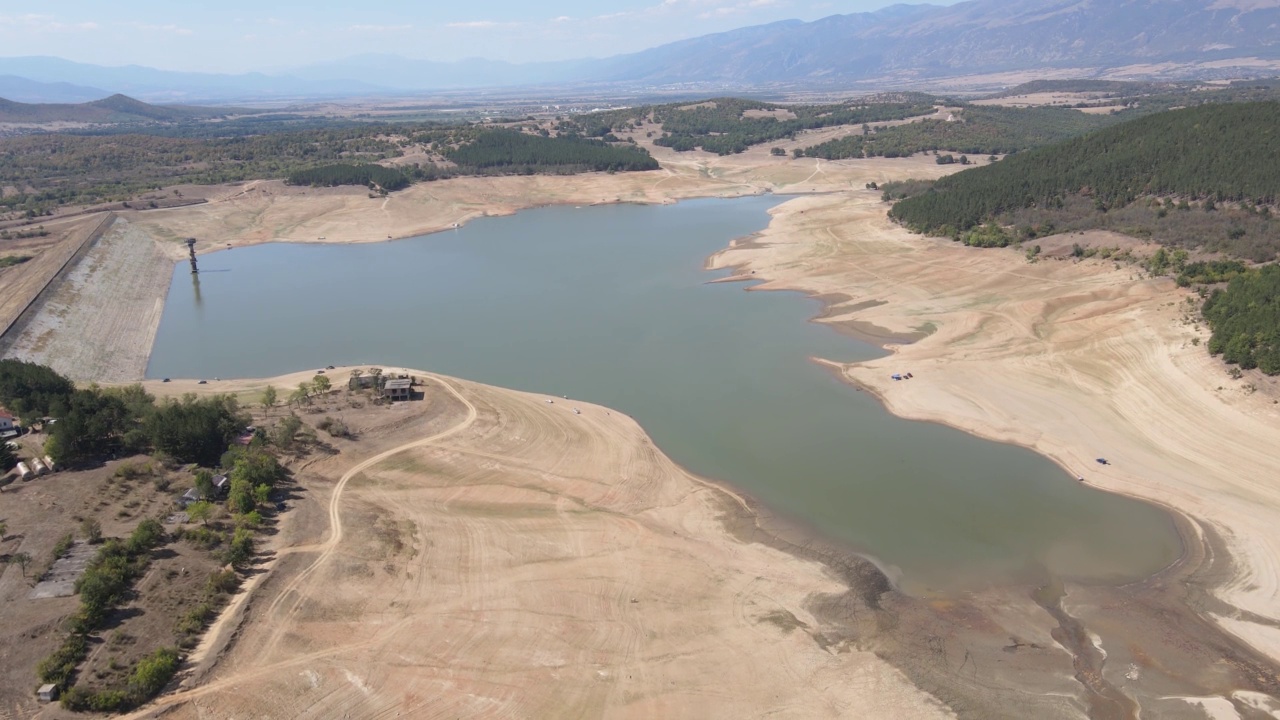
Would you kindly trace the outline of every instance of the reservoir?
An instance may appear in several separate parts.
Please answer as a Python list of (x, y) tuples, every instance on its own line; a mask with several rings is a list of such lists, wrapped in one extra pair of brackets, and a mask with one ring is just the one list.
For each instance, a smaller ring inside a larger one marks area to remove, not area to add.
[(312, 367), (380, 364), (420, 368), (495, 385), (600, 403), (634, 416), (664, 452), (695, 473), (732, 484), (769, 508), (875, 557), (908, 592), (953, 591), (1055, 576), (1112, 583), (1148, 576), (1176, 559), (1181, 547), (1170, 517), (1153, 506), (1090, 489), (1030, 450), (985, 441), (948, 427), (897, 419), (872, 397), (840, 382), (809, 358), (855, 361), (880, 356), (884, 351), (807, 321), (821, 309), (817, 302), (796, 293), (745, 292), (743, 283), (707, 283), (723, 274), (704, 270), (705, 258), (735, 239), (762, 230), (779, 198), (762, 196), (729, 200), (708, 199), (663, 206), (550, 207), (474, 221), (463, 228), (423, 237), (365, 245), (270, 244), (204, 255), (197, 285), (184, 264), (177, 266), (147, 374), (151, 377), (266, 377)]

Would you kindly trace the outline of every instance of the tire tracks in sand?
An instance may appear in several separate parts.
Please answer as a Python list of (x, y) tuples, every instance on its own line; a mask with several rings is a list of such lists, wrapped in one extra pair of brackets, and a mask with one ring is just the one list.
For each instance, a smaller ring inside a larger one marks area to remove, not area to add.
[[(341, 515), (341, 502), (344, 490), (350, 481), (370, 468), (402, 452), (431, 445), (454, 435), (472, 426), (479, 415), (476, 407), (450, 382), (439, 376), (427, 375), (466, 407), (466, 417), (456, 424), (436, 434), (392, 448), (362, 461), (346, 471), (335, 485), (328, 506), (330, 525), (329, 537), (323, 544), (277, 551), (277, 557), (303, 550), (321, 552), (315, 559), (284, 586), (263, 613), (263, 617), (272, 617), (292, 597), (293, 603), (284, 615), (273, 623), (275, 630), (259, 652), (259, 657), (265, 657), (279, 645), (288, 627), (300, 611), (306, 597), (298, 591), (307, 580), (334, 555), (342, 541), (344, 533)], [(158, 709), (182, 703), (240, 683), (247, 676), (257, 676), (265, 669), (290, 666), (323, 657), (350, 647), (344, 645), (301, 656), (296, 656), (272, 665), (254, 667), (245, 672), (235, 673), (217, 681), (161, 697), (127, 718), (149, 717)], [(270, 571), (269, 566), (236, 596), (206, 633), (205, 638), (192, 656), (192, 662), (200, 662), (211, 647), (216, 647), (218, 636), (232, 630), (232, 621)], [(371, 639), (362, 644), (373, 643)]]

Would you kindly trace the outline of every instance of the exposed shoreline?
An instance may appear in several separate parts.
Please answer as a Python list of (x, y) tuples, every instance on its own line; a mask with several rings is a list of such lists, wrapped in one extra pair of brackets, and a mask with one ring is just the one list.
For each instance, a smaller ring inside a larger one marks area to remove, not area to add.
[[(766, 230), (743, 243), (736, 243), (708, 258), (708, 267), (735, 267), (734, 277), (720, 279), (759, 281), (752, 289), (781, 289), (799, 291), (822, 302), (824, 309), (814, 320), (889, 350), (888, 357), (857, 364), (830, 364), (844, 380), (876, 395), (887, 410), (901, 417), (942, 423), (987, 439), (1020, 445), (1043, 455), (1074, 475), (1091, 454), (1040, 429), (1034, 418), (1045, 417), (1045, 409), (1026, 401), (1035, 384), (990, 391), (1008, 403), (990, 399), (977, 405), (968, 394), (961, 401), (949, 394), (960, 388), (987, 388), (980, 376), (965, 374), (948, 381), (947, 352), (954, 352), (957, 343), (973, 342), (984, 330), (982, 322), (958, 317), (956, 307), (929, 306), (925, 301), (928, 292), (924, 286), (911, 286), (907, 291), (879, 292), (889, 284), (910, 285), (911, 276), (891, 275), (895, 268), (880, 265), (872, 271), (883, 274), (866, 288), (867, 275), (856, 266), (880, 253), (943, 253), (949, 263), (963, 250), (884, 227), (883, 219), (831, 207), (837, 198), (855, 205), (867, 200), (856, 188), (865, 179), (885, 179), (887, 172), (899, 178), (932, 170), (922, 163), (891, 165), (826, 164), (844, 172), (828, 191), (842, 194), (819, 196), (820, 191), (771, 181), (773, 192), (815, 196), (787, 202), (785, 211), (780, 205)], [(1220, 626), (1274, 660), (1280, 659), (1280, 622), (1273, 626), (1274, 636), (1259, 638), (1256, 628), (1267, 628), (1274, 613), (1277, 588), (1274, 571), (1269, 574), (1270, 583), (1256, 584), (1252, 568), (1260, 562), (1276, 562), (1280, 549), (1244, 546), (1241, 539), (1209, 529), (1203, 516), (1209, 505), (1196, 494), (1196, 486), (1184, 483), (1172, 489), (1151, 484), (1144, 472), (1109, 470), (1105, 473), (1090, 473), (1089, 482), (1105, 490), (1165, 506), (1184, 541), (1182, 557), (1170, 567), (1150, 579), (1122, 588), (1071, 587), (1063, 604), (1071, 604), (1071, 616), (1084, 618), (1088, 626), (1104, 621), (1088, 598), (1139, 598), (1142, 603), (1155, 603), (1167, 612), (1183, 604), (1169, 599), (1211, 582), (1220, 589), (1216, 595), (1198, 598), (1195, 610), (1218, 624), (1195, 630), (1210, 647), (1227, 647), (1214, 634)], [(637, 190), (636, 178), (582, 177), (568, 194), (558, 188), (559, 197), (518, 207), (500, 203), (493, 210), (472, 211), (461, 220), (492, 214), (508, 214), (519, 209), (556, 204), (592, 204), (581, 198), (602, 195), (597, 202), (665, 202), (694, 197), (736, 196), (763, 192), (766, 182), (751, 176), (741, 159), (724, 161), (729, 170), (743, 172), (743, 179), (708, 186), (700, 177), (676, 176), (681, 188), (674, 193), (657, 192), (657, 185)], [(797, 557), (809, 557), (808, 552), (828, 558), (834, 568), (847, 567), (846, 574), (855, 578), (863, 610), (879, 616), (874, 606), (881, 598), (875, 579), (833, 547), (809, 545), (801, 532), (794, 543), (767, 527), (773, 520), (735, 490), (711, 483), (743, 506), (745, 515), (729, 514), (727, 530), (749, 524), (758, 529), (747, 534), (755, 539), (789, 546)], [(1169, 297), (1169, 289), (1138, 283), (1138, 290), (1113, 290), (1120, 278), (1087, 275), (1088, 284), (1074, 285), (1069, 272), (1059, 281), (1054, 268), (1046, 264), (1026, 275), (1027, 284), (1048, 283), (1069, 294), (1093, 293), (1105, 304), (1132, 298), (1145, 309), (1157, 305), (1156, 299)], [(149, 226), (153, 236), (175, 238), (189, 230), (211, 229), (224, 219), (219, 213), (246, 210), (213, 203), (168, 211), (136, 214), (136, 223)], [(818, 229), (830, 234), (830, 241), (844, 249), (856, 252), (841, 275), (824, 265), (816, 276), (817, 266), (807, 256), (808, 246)], [(906, 362), (926, 368), (932, 392), (915, 392), (926, 383), (917, 382), (910, 387), (914, 394), (904, 398), (897, 388), (884, 384), (885, 367)], [(972, 250), (963, 259), (986, 272), (1022, 277), (1018, 267), (1009, 263), (1011, 253)], [(939, 681), (902, 642), (894, 665), (906, 669), (916, 684)], [(248, 213), (259, 220), (259, 230), (243, 233), (232, 242), (236, 245), (280, 240), (306, 242), (303, 238), (273, 238), (262, 232), (261, 217), (275, 211), (268, 205)], [(917, 601), (893, 595), (891, 602), (900, 613), (910, 609), (922, 623), (939, 622), (942, 613), (933, 608), (916, 606)], [(1073, 309), (1059, 310), (1038, 299), (1039, 306), (1027, 308), (1027, 323), (1034, 325), (1038, 317), (1052, 331), (1055, 313), (1072, 313)], [(1106, 673), (1113, 688), (1123, 684), (1123, 668), (1116, 670), (1121, 651), (1108, 639), (1112, 661)], [(302, 219), (295, 227), (321, 228), (334, 226), (334, 221), (306, 220), (307, 212), (325, 214), (317, 204), (296, 210)], [(865, 252), (858, 247), (858, 238), (849, 237), (850, 228), (865, 227), (869, 217), (875, 235)], [(327, 230), (325, 242), (385, 242), (385, 237), (353, 237)], [(421, 231), (425, 216), (406, 220), (407, 237), (449, 229), (449, 225)], [(1268, 661), (1239, 648), (1230, 650), (1249, 668), (1264, 668)], [(1012, 352), (991, 359), (1007, 371), (1017, 375), (1021, 365)], [(498, 194), (538, 198), (530, 184), (511, 182), (511, 188)], [(1129, 455), (1137, 445), (1131, 437), (1115, 435), (1117, 455)], [(821, 223), (802, 223), (797, 218), (807, 210), (827, 213)], [(981, 593), (966, 604), (976, 611), (992, 599)], [(1012, 607), (1027, 602), (1025, 597), (1017, 601), (995, 590), (1000, 603)], [(1224, 532), (1230, 527), (1219, 513), (1208, 521)], [(1066, 396), (1067, 402), (1090, 404), (1091, 395)], [(1126, 312), (1131, 309), (1119, 303), (1120, 320), (1135, 322)], [(868, 293), (860, 301), (844, 293), (851, 289)], [(1189, 609), (1176, 615), (1187, 623), (1194, 616)], [(220, 243), (203, 244), (201, 251), (221, 249)], [(1086, 648), (1072, 649), (1076, 660), (1088, 653)], [(1206, 359), (1198, 369), (1204, 377), (1211, 362)], [(1280, 501), (1268, 506), (1268, 512), (1280, 513)], [(841, 613), (828, 608), (827, 618), (837, 618)], [(1256, 685), (1251, 691), (1266, 692), (1270, 688)], [(839, 238), (832, 228), (839, 228), (847, 235)], [(1051, 393), (1049, 403), (1064, 399)], [(353, 217), (368, 212), (352, 208)], [(933, 323), (933, 332), (919, 329)], [(221, 386), (210, 385), (206, 391), (217, 391)], [(628, 187), (636, 197), (624, 197)], [(1168, 586), (1184, 588), (1172, 594)], [(1104, 674), (1100, 660), (1095, 671)], [(907, 340), (917, 341), (913, 346), (902, 343)], [(864, 635), (857, 642), (871, 642)], [(1062, 642), (1057, 636), (1047, 642)], [(440, 183), (426, 189), (440, 189)], [(1033, 631), (1023, 625), (1024, 634)]]
[[(878, 343), (889, 353), (887, 357), (860, 363), (822, 362), (838, 373), (843, 380), (873, 394), (887, 410), (901, 417), (940, 423), (991, 440), (1021, 445), (1046, 457), (1072, 475), (1084, 474), (1088, 482), (1103, 490), (1137, 498), (1164, 508), (1174, 520), (1184, 543), (1183, 562), (1192, 551), (1193, 545), (1206, 542), (1204, 532), (1191, 527), (1204, 522), (1199, 513), (1203, 503), (1188, 504), (1178, 495), (1139, 477), (1114, 478), (1114, 468), (1097, 469), (1088, 466), (1081, 456), (1090, 454), (1056, 442), (1047, 442), (1042, 432), (1027, 433), (1026, 416), (1009, 414), (1001, 420), (1024, 424), (1018, 431), (1001, 427), (998, 432), (989, 418), (971, 412), (958, 415), (937, 409), (933, 402), (958, 387), (945, 379), (950, 361), (945, 341), (934, 343)], [(824, 309), (813, 320), (866, 341), (875, 340), (827, 319), (845, 314), (859, 315), (870, 308), (874, 317), (888, 319), (887, 325), (901, 325), (906, 316), (901, 314), (902, 304), (911, 302), (899, 296), (897, 309), (891, 307), (884, 310), (885, 300), (872, 289), (866, 297), (872, 298), (842, 312), (840, 306), (855, 298), (834, 298), (826, 294), (835, 283), (815, 283), (810, 268), (797, 268), (805, 251), (800, 242), (791, 241), (800, 234), (792, 227), (776, 227), (776, 223), (746, 246), (735, 245), (713, 256), (710, 267), (730, 267), (739, 275), (750, 272), (764, 283), (749, 289), (800, 291), (822, 302)], [(1274, 619), (1274, 595), (1264, 601), (1258, 596), (1275, 589), (1244, 586), (1242, 578), (1252, 578), (1252, 571), (1246, 566), (1236, 568), (1235, 577), (1219, 577), (1218, 589), (1227, 601), (1214, 612), (1214, 620), (1234, 635), (1275, 660), (1280, 658), (1275, 642), (1259, 636), (1253, 629), (1267, 630), (1280, 627)], [(990, 269), (983, 272), (1018, 274), (1011, 252), (975, 250), (957, 247), (949, 243), (913, 236), (883, 218), (874, 221), (875, 243), (893, 242), (892, 252), (912, 251), (938, 254), (950, 262), (964, 255), (968, 261)], [(900, 390), (921, 388), (922, 383), (891, 385), (884, 380), (891, 368), (919, 362), (920, 347), (934, 344), (929, 355), (928, 378), (943, 377), (933, 381), (929, 396), (904, 405)], [(967, 374), (965, 379), (979, 389), (970, 388), (969, 395), (980, 394), (991, 387), (1008, 383), (1008, 377), (994, 368), (1015, 369), (993, 364), (984, 381)], [(1213, 368), (1217, 363), (1199, 346), (1188, 344), (1198, 353), (1196, 369), (1204, 383), (1225, 381), (1225, 376), (1213, 377)], [(1206, 553), (1218, 555), (1226, 552), (1238, 562), (1249, 555), (1256, 555), (1258, 548), (1243, 546), (1238, 542), (1225, 541)], [(1187, 293), (1150, 289), (1138, 297), (1148, 306), (1156, 305), (1161, 298), (1175, 299)], [(1270, 396), (1257, 392), (1258, 397), (1247, 398), (1259, 409), (1266, 408)], [(779, 208), (774, 218), (796, 220), (798, 212)], [(967, 342), (982, 330), (980, 325), (967, 327), (962, 338)], [(786, 250), (770, 254), (769, 242), (780, 239)], [(1244, 625), (1223, 616), (1252, 617)], [(898, 274), (892, 283), (910, 283), (909, 277)], [(823, 278), (835, 274), (829, 266), (823, 266)], [(1256, 609), (1270, 605), (1272, 618)], [(858, 245), (858, 238), (849, 236), (847, 241), (852, 247)], [(886, 266), (881, 262), (870, 274), (881, 272)], [(785, 262), (789, 273), (776, 272)], [(1057, 263), (1064, 269), (1072, 267), (1072, 263)], [(846, 270), (850, 275), (859, 274), (859, 269)], [(1218, 524), (1219, 528), (1232, 528), (1231, 524)], [(882, 278), (879, 284), (883, 287), (889, 282)], [(812, 210), (815, 203), (803, 203)], [(1228, 609), (1234, 605), (1244, 612)], [(1085, 400), (1076, 395), (1074, 402)], [(1274, 505), (1266, 509), (1276, 513)], [(910, 294), (921, 295), (913, 288)], [(910, 317), (919, 316), (909, 310)]]

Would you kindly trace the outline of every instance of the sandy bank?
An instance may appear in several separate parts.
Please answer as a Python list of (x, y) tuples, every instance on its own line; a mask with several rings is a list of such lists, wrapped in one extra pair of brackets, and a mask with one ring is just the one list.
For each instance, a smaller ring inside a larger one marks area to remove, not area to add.
[[(1212, 616), (1276, 658), (1275, 621), (1280, 540), (1271, 529), (1280, 503), (1267, 479), (1280, 476), (1264, 449), (1277, 446), (1269, 385), (1250, 396), (1189, 341), (1201, 332), (1179, 322), (1184, 309), (1176, 289), (1100, 262), (1028, 264), (1014, 253), (970, 250), (911, 236), (889, 224), (868, 182), (949, 172), (928, 159), (827, 162), (770, 158), (764, 148), (737, 157), (662, 154), (663, 170), (641, 174), (456, 180), (419, 186), (386, 199), (368, 199), (362, 191), (288, 189), (272, 183), (249, 183), (203, 205), (125, 216), (174, 255), (180, 237), (197, 236), (203, 250), (275, 240), (370, 242), (442, 229), (473, 217), (551, 203), (646, 202), (765, 191), (836, 193), (795, 199), (778, 209), (769, 230), (713, 259), (772, 279), (765, 287), (802, 289), (834, 303), (824, 320), (891, 338), (923, 337), (885, 360), (839, 368), (846, 377), (877, 392), (896, 414), (953, 424), (981, 435), (1033, 447), (1103, 487), (1163, 502), (1206, 522), (1187, 526), (1221, 541), (1237, 564), (1202, 551), (1176, 571), (1131, 588), (1068, 588), (1065, 620), (1017, 589), (931, 603), (901, 597), (829, 555), (819, 564), (805, 547), (777, 553), (775, 542), (725, 530), (752, 521), (725, 511), (725, 497), (674, 467), (617, 413), (581, 405), (581, 417), (536, 398), (449, 380), (477, 409), (476, 420), (444, 441), (419, 444), (441, 428), (365, 428), (375, 444), (314, 464), (307, 480), (326, 519), (355, 514), (350, 537), (332, 544), (319, 533), (280, 538), (285, 553), (248, 609), (246, 631), (205, 687), (180, 695), (206, 710), (279, 695), (278, 716), (337, 711), (326, 699), (375, 710), (409, 708), (432, 694), (451, 698), (442, 713), (550, 715), (544, 685), (591, 714), (654, 716), (720, 702), (739, 716), (760, 714), (747, 699), (784, 714), (811, 717), (820, 698), (835, 714), (885, 716), (870, 700), (886, 698), (928, 711), (933, 702), (867, 656), (872, 651), (944, 704), (973, 716), (1079, 717), (1084, 710), (1124, 718), (1129, 694), (1158, 710), (1170, 686), (1187, 696), (1227, 698), (1235, 689), (1270, 692), (1275, 672), (1198, 622), (1188, 608)], [(331, 489), (362, 458), (400, 445), (420, 444), (352, 479), (338, 503)], [(152, 384), (157, 391), (238, 391), (250, 400), (259, 381)], [(383, 515), (405, 521), (391, 570), (380, 567), (391, 530), (375, 523)], [(689, 585), (689, 614), (634, 620), (632, 612), (684, 612), (668, 588)], [(1087, 618), (1090, 632), (1111, 618), (1095, 649), (1074, 618)], [(1217, 588), (1217, 598), (1187, 595), (1188, 579)], [(904, 369), (918, 377), (905, 385), (887, 378)], [(421, 649), (400, 639), (415, 633), (426, 638)], [(782, 635), (760, 635), (762, 625), (783, 629)], [(792, 705), (768, 705), (767, 691)], [(1115, 464), (1094, 471), (1098, 454)], [(311, 375), (278, 380), (283, 389)], [(512, 655), (528, 645), (544, 655)]]
[[(360, 440), (339, 446), (340, 454), (310, 461), (298, 479), (306, 490), (275, 540), (276, 559), (251, 600), (231, 649), (202, 683), (161, 698), (157, 708), (175, 708), (167, 717), (240, 716), (378, 716), (393, 713), (415, 717), (752, 717), (762, 716), (947, 717), (952, 714), (874, 652), (845, 644), (833, 653), (826, 635), (835, 627), (815, 607), (815, 598), (840, 596), (849, 586), (826, 566), (734, 535), (723, 519), (749, 516), (739, 499), (682, 471), (656, 449), (632, 419), (600, 407), (428, 375), (425, 400), (384, 411), (353, 427)], [(230, 381), (201, 385), (177, 381), (147, 384), (154, 393), (234, 392), (251, 401), (265, 381)], [(341, 392), (320, 403), (326, 413), (340, 414)], [(302, 373), (271, 381), (283, 389), (313, 375)], [(340, 383), (347, 373), (328, 371)]]
[[(740, 266), (770, 280), (763, 289), (794, 289), (845, 301), (830, 308), (822, 322), (858, 321), (895, 333), (928, 332), (918, 343), (894, 346), (890, 357), (840, 368), (846, 378), (877, 393), (895, 415), (950, 424), (982, 436), (1032, 447), (1099, 487), (1155, 501), (1191, 515), (1220, 536), (1234, 561), (1212, 591), (1222, 604), (1207, 602), (1201, 610), (1273, 659), (1280, 659), (1280, 487), (1280, 409), (1275, 381), (1251, 375), (1235, 381), (1203, 350), (1208, 331), (1194, 324), (1195, 309), (1168, 279), (1141, 279), (1133, 268), (1104, 261), (1028, 263), (1014, 251), (984, 251), (912, 235), (888, 222), (884, 206), (872, 192), (854, 192), (846, 196), (801, 198), (778, 208), (769, 229), (752, 242), (716, 255), (716, 266)], [(895, 383), (890, 374), (910, 371), (914, 380)], [(1093, 462), (1100, 455), (1113, 463), (1105, 467)]]
[(305, 188), (285, 186), (282, 181), (257, 181), (210, 191), (208, 203), (160, 211), (136, 211), (121, 214), (157, 238), (177, 245), (184, 237), (197, 237), (200, 252), (272, 241), (342, 243), (373, 242), (437, 232), (486, 215), (508, 215), (522, 209), (554, 204), (585, 205), (622, 202), (665, 203), (696, 197), (731, 197), (767, 192), (798, 193), (843, 191), (876, 180), (906, 177), (935, 177), (951, 170), (923, 158), (845, 162), (773, 158), (762, 148), (736, 156), (721, 157), (699, 152), (679, 153), (653, 148), (663, 165), (661, 170), (638, 173), (597, 173), (568, 176), (539, 176), (464, 178), (418, 184), (384, 198), (370, 198), (365, 188)]

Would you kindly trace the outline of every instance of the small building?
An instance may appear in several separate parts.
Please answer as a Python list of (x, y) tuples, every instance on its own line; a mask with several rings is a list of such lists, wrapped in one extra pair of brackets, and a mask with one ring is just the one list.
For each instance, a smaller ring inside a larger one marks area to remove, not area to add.
[(18, 418), (10, 412), (0, 407), (0, 437), (12, 437), (18, 435), (20, 431), (20, 427)]
[(226, 496), (229, 492), (230, 485), (228, 476), (224, 474), (220, 474), (213, 477), (213, 484), (216, 494), (220, 496)]
[(58, 700), (59, 691), (58, 686), (49, 682), (39, 687), (37, 692), (38, 700), (43, 703), (50, 703)]
[(379, 381), (380, 375), (369, 374), (353, 375), (349, 378), (348, 385), (348, 389), (355, 391), (366, 389), (376, 388)]
[(185, 508), (194, 503), (202, 500), (201, 494), (199, 492), (196, 488), (192, 488), (187, 491), (179, 498), (178, 503), (181, 507)]
[(412, 379), (405, 376), (405, 378), (388, 379), (383, 387), (382, 394), (383, 397), (393, 401), (406, 401), (411, 399), (412, 387)]

